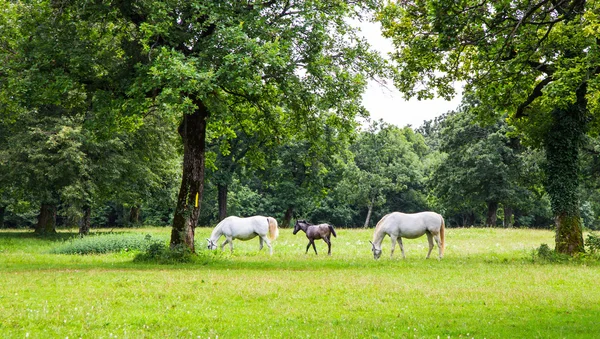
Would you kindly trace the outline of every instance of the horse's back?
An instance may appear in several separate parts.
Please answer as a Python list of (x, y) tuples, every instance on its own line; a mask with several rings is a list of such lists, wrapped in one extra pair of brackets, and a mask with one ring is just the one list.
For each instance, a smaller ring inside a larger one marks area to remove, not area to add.
[(251, 239), (259, 234), (263, 235), (268, 232), (268, 219), (264, 216), (253, 216), (244, 218), (235, 216), (230, 216), (222, 220), (222, 232), (227, 235), (243, 240)]
[(428, 231), (434, 233), (438, 233), (441, 227), (442, 217), (437, 213), (429, 211), (424, 212), (412, 213), (393, 212), (383, 217), (384, 219), (386, 231), (391, 234), (396, 234), (402, 237), (409, 238), (413, 238), (420, 237)]
[(317, 225), (310, 225), (307, 229), (306, 233), (307, 237), (309, 237), (315, 239), (321, 239), (330, 235), (330, 225), (328, 224), (319, 224)]

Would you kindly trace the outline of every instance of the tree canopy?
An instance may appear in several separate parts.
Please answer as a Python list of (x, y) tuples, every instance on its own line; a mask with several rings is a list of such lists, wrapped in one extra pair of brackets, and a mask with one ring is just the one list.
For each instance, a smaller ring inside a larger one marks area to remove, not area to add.
[(493, 3), (467, 0), (457, 1), (427, 1), (388, 3), (382, 10), (379, 17), (384, 27), (384, 34), (392, 39), (396, 47), (393, 57), (398, 66), (395, 78), (398, 87), (408, 96), (427, 98), (436, 95), (450, 97), (454, 92), (452, 85), (454, 81), (465, 81), (465, 92), (472, 94), (481, 104), (478, 114), (483, 117), (498, 114), (508, 114), (509, 119), (524, 135), (526, 139), (542, 145), (546, 152), (546, 189), (550, 195), (557, 222), (557, 251), (572, 254), (583, 250), (578, 203), (578, 169), (579, 149), (589, 128), (590, 117), (598, 115), (596, 102), (598, 79), (598, 2), (581, 0), (563, 1), (543, 0), (533, 1), (497, 1)]

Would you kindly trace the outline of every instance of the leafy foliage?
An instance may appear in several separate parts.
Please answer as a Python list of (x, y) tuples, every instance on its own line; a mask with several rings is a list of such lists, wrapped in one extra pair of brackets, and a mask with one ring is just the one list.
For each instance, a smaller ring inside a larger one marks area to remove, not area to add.
[(163, 246), (167, 239), (159, 239), (150, 235), (132, 234), (124, 234), (115, 233), (111, 234), (101, 234), (89, 236), (82, 238), (74, 238), (49, 251), (54, 254), (78, 254), (82, 255), (91, 254), (99, 254), (112, 253), (124, 251), (149, 251), (153, 248)]

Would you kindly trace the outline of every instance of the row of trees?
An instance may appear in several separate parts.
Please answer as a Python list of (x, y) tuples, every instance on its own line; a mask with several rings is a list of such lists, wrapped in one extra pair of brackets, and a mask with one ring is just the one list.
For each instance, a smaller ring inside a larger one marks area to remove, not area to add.
[[(297, 215), (348, 225), (367, 225), (390, 210), (438, 209), (454, 224), (494, 224), (500, 207), (504, 224), (546, 225), (555, 220), (557, 251), (572, 254), (583, 250), (581, 200), (587, 201), (584, 216), (592, 216), (595, 185), (583, 169), (594, 169), (596, 161), (593, 144), (597, 91), (599, 23), (597, 1), (504, 1), (494, 2), (436, 0), (415, 2), (345, 1), (61, 1), (51, 0), (32, 2), (0, 0), (0, 106), (2, 117), (0, 125), (0, 211), (14, 219), (38, 208), (36, 232), (53, 232), (57, 211), (70, 223), (79, 222), (85, 234), (93, 217), (109, 213), (114, 220), (138, 221), (141, 209), (150, 221), (172, 223), (171, 245), (194, 249), (194, 230), (199, 220), (208, 225), (228, 214), (280, 214), (284, 225)], [(465, 81), (466, 100), (456, 112), (424, 125), (418, 132), (375, 123), (361, 130), (356, 118), (366, 115), (360, 100), (368, 78), (392, 75), (397, 87), (409, 97), (453, 96), (453, 81)], [(374, 13), (397, 48), (389, 62), (373, 51), (351, 24)], [(205, 188), (216, 200), (204, 199)]]
[[(288, 226), (294, 217), (349, 227), (371, 226), (385, 214), (394, 211), (414, 212), (431, 209), (442, 212), (450, 226), (484, 225), (489, 226), (551, 227), (552, 217), (549, 198), (543, 187), (544, 152), (523, 145), (503, 117), (492, 124), (478, 123), (467, 100), (459, 109), (427, 122), (416, 130), (409, 127), (401, 128), (380, 122), (365, 125), (343, 140), (330, 138), (325, 142), (314, 140), (293, 140), (265, 147), (253, 145), (259, 140), (240, 131), (238, 137), (230, 140), (217, 138), (207, 143), (208, 160), (205, 194), (198, 223), (209, 226), (228, 215), (268, 214), (276, 216), (284, 226)], [(6, 173), (2, 204), (7, 226), (37, 226), (34, 219), (40, 216), (38, 195), (56, 193), (58, 204), (51, 213), (59, 215), (59, 222), (65, 225), (125, 226), (138, 224), (169, 225), (172, 221), (181, 169), (179, 141), (164, 129), (166, 124), (158, 124), (149, 116), (136, 132), (113, 137), (104, 150), (103, 143), (93, 144), (78, 132), (54, 121), (29, 126), (24, 122), (14, 125), (4, 157), (12, 166)], [(580, 193), (585, 202), (581, 210), (585, 225), (591, 228), (598, 228), (597, 180), (593, 177), (599, 158), (593, 147), (595, 140), (590, 139), (581, 164), (583, 173), (589, 173)], [(77, 185), (83, 181), (82, 174), (98, 178), (93, 183), (92, 200), (81, 212)], [(96, 146), (101, 150), (93, 152), (102, 163), (91, 166), (78, 165)], [(315, 144), (328, 146), (326, 151), (315, 152)], [(228, 152), (222, 151), (223, 143), (230, 143)]]

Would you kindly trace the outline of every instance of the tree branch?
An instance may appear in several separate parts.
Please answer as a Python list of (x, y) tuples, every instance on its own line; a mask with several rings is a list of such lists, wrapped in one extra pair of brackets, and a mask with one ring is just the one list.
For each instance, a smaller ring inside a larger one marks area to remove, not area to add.
[(521, 103), (518, 107), (516, 111), (515, 117), (520, 118), (528, 115), (524, 113), (524, 110), (537, 98), (543, 95), (542, 91), (544, 87), (554, 80), (551, 76), (549, 76), (538, 83), (526, 100), (525, 102)]

